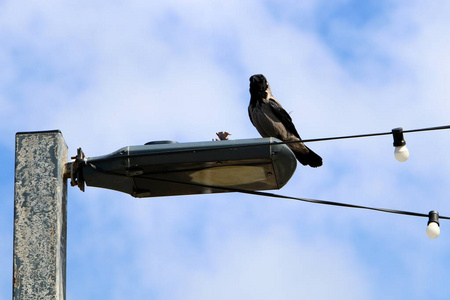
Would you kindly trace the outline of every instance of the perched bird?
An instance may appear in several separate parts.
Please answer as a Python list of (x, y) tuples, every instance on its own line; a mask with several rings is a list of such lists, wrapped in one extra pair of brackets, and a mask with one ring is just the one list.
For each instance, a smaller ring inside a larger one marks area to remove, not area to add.
[[(250, 120), (262, 137), (274, 137), (283, 141), (295, 141), (301, 139), (295, 127), (289, 114), (285, 111), (281, 105), (273, 96), (269, 84), (266, 79), (261, 73), (250, 77), (250, 103), (248, 109)], [(322, 158), (310, 149), (302, 142), (290, 143), (287, 144), (294, 153), (297, 159), (301, 164), (310, 166), (314, 168), (318, 167), (322, 165)]]
[(216, 135), (217, 135), (219, 139), (215, 139), (215, 141), (219, 141), (228, 140), (228, 136), (232, 135), (230, 133), (221, 131), (221, 132), (216, 133)]

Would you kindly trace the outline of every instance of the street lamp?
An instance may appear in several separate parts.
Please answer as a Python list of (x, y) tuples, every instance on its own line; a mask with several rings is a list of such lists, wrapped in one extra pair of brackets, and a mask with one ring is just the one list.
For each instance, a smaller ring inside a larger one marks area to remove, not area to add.
[(214, 141), (210, 142), (179, 143), (168, 141), (154, 142), (139, 146), (130, 146), (124, 147), (108, 155), (85, 158), (80, 148), (74, 161), (68, 164), (72, 185), (77, 185), (84, 191), (84, 184), (90, 186), (110, 189), (120, 191), (136, 197), (150, 197), (224, 192), (228, 189), (259, 190), (279, 189), (285, 185), (293, 174), (296, 168), (296, 158), (287, 145), (278, 143), (281, 142), (274, 138), (260, 138), (256, 139)]

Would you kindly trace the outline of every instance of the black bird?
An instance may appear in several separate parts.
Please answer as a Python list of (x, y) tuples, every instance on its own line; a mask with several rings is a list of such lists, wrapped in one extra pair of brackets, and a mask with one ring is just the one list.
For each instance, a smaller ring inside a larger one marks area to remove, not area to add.
[[(295, 127), (289, 114), (285, 111), (281, 105), (273, 96), (269, 84), (266, 79), (261, 73), (250, 77), (250, 103), (248, 109), (250, 120), (262, 137), (274, 137), (283, 141), (293, 141), (301, 139)], [(310, 149), (302, 142), (292, 143), (287, 144), (294, 153), (299, 162), (304, 165), (308, 165), (314, 168), (318, 167), (322, 165), (322, 158)]]

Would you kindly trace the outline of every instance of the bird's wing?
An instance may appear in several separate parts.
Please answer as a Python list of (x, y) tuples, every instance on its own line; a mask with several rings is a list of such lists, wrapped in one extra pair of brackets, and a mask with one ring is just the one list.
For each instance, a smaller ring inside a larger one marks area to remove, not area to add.
[(276, 100), (272, 98), (269, 99), (269, 104), (275, 116), (278, 118), (288, 131), (300, 139), (300, 136), (297, 131), (294, 125), (290, 116)]
[(248, 107), (248, 112), (251, 123), (255, 126), (255, 124), (252, 117), (251, 108), (252, 108), (251, 105)]

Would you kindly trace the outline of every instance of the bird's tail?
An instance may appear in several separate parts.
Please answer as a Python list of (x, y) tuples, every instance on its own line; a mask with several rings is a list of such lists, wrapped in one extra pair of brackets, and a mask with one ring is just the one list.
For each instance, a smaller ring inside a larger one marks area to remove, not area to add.
[(305, 154), (300, 152), (296, 151), (294, 153), (298, 161), (305, 166), (308, 165), (314, 168), (316, 168), (322, 166), (322, 158), (317, 154), (307, 147), (309, 151), (309, 152)]

